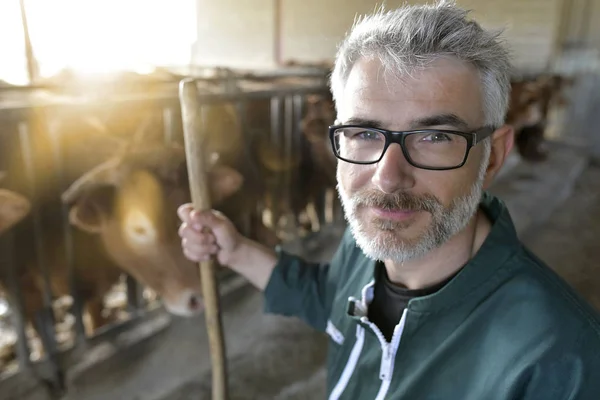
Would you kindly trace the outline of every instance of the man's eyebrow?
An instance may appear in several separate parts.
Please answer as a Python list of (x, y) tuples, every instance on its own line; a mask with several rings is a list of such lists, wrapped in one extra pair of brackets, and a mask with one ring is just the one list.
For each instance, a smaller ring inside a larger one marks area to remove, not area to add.
[(429, 128), (435, 126), (442, 126), (444, 125), (451, 126), (460, 130), (469, 130), (469, 125), (466, 121), (454, 114), (448, 113), (450, 114), (442, 114), (429, 116), (412, 120), (410, 124), (410, 129)]
[(367, 127), (378, 128), (382, 128), (383, 124), (380, 121), (369, 119), (357, 117), (354, 117), (349, 119), (344, 122), (344, 125), (357, 125)]
[[(450, 126), (459, 130), (469, 130), (469, 125), (466, 121), (454, 114), (449, 113), (447, 114), (442, 114), (429, 116), (415, 119), (410, 122), (408, 130), (424, 129), (436, 126)], [(383, 125), (381, 121), (357, 117), (353, 117), (344, 122), (345, 125), (357, 125), (366, 127), (383, 128)]]

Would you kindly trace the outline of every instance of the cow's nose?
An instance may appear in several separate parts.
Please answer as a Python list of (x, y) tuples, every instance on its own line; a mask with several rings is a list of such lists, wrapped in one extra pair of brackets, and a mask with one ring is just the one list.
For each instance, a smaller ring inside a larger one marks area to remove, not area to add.
[(202, 307), (202, 301), (199, 295), (195, 294), (191, 294), (189, 298), (188, 307), (189, 305), (190, 310), (195, 311), (199, 311)]
[(203, 309), (203, 302), (199, 293), (192, 290), (182, 290), (177, 295), (172, 297), (168, 296), (164, 296), (164, 304), (167, 310), (168, 311), (173, 314), (184, 317), (189, 317), (199, 314)]

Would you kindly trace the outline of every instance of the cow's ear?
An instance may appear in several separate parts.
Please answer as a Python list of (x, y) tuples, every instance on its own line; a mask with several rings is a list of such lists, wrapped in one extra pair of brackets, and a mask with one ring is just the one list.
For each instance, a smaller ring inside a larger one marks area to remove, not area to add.
[(216, 205), (240, 190), (243, 184), (243, 175), (236, 170), (228, 166), (222, 165), (214, 165), (208, 174), (208, 182), (211, 198), (211, 203)]
[(0, 233), (2, 233), (9, 229), (27, 216), (31, 209), (31, 205), (28, 199), (21, 195), (5, 189), (0, 189)]
[(80, 229), (89, 233), (98, 233), (101, 231), (105, 221), (109, 218), (113, 211), (114, 194), (116, 190), (114, 186), (110, 185), (106, 185), (96, 187), (91, 190), (81, 193), (73, 202), (70, 206), (69, 215), (69, 219), (70, 223), (76, 226)]

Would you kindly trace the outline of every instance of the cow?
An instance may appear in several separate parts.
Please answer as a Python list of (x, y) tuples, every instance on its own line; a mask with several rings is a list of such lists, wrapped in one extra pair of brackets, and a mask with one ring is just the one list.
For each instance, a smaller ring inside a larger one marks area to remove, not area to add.
[[(28, 215), (31, 207), (29, 200), (25, 197), (12, 191), (4, 189), (0, 189), (0, 234), (1, 234), (8, 230)], [(6, 174), (5, 172), (0, 172), (0, 183)]]
[[(149, 135), (135, 135), (124, 151), (81, 176), (62, 194), (62, 201), (69, 209), (69, 222), (77, 228), (100, 239), (109, 258), (139, 281), (152, 289), (160, 295), (167, 310), (176, 315), (185, 316), (194, 315), (201, 310), (200, 280), (197, 266), (186, 259), (182, 252), (178, 235), (177, 207), (190, 199), (185, 150), (179, 143), (165, 144)], [(244, 176), (230, 165), (240, 162), (240, 129), (232, 109), (228, 104), (207, 107), (205, 118), (206, 122), (205, 130), (208, 134), (206, 153), (209, 157), (208, 184), (212, 207), (226, 209), (227, 200), (244, 186)]]
[[(301, 132), (309, 144), (310, 148), (310, 157), (313, 161), (316, 172), (312, 191), (313, 201), (319, 209), (324, 209), (329, 211), (329, 215), (324, 216), (326, 222), (332, 222), (333, 216), (335, 212), (340, 210), (341, 205), (337, 202), (338, 198), (335, 194), (335, 190), (337, 182), (336, 177), (336, 173), (337, 159), (334, 154), (331, 145), (328, 133), (328, 127), (334, 124), (336, 112), (330, 92), (327, 96), (319, 95), (308, 96), (306, 100), (306, 112), (302, 120), (301, 127)], [(325, 193), (325, 200), (321, 195)]]
[[(22, 195), (9, 190), (3, 189), (0, 188), (0, 234), (4, 233), (28, 215), (31, 209), (31, 205), (28, 199)], [(0, 172), (0, 184), (6, 175), (6, 172)]]
[[(10, 272), (7, 268), (14, 268), (17, 282), (22, 292), (24, 311), (27, 322), (32, 323), (37, 315), (45, 309), (44, 293), (47, 287), (41, 269), (47, 270), (49, 288), (56, 297), (70, 295), (67, 247), (60, 204), (61, 180), (75, 179), (78, 168), (81, 173), (115, 151), (117, 143), (94, 132), (83, 118), (55, 114), (51, 115), (33, 109), (27, 122), (29, 135), (9, 124), (4, 124), (0, 158), (6, 163), (6, 174), (3, 184), (6, 188), (27, 198), (29, 205), (28, 213), (19, 223), (12, 226), (10, 233), (13, 237), (13, 250), (12, 265), (3, 264), (0, 270), (0, 287), (6, 288)], [(103, 324), (102, 307), (103, 297), (119, 279), (122, 271), (109, 261), (91, 236), (74, 234), (73, 239), (73, 258), (81, 296), (85, 301), (85, 312), (89, 334)], [(64, 155), (66, 159), (64, 168), (59, 168), (54, 152), (55, 147), (50, 127), (64, 133)], [(87, 152), (86, 156), (71, 157), (82, 149)], [(9, 303), (15, 305), (15, 299), (9, 297)], [(80, 135), (85, 131), (89, 133), (85, 136)], [(57, 172), (62, 171), (62, 177)]]
[[(176, 208), (190, 199), (184, 149), (181, 145), (148, 140), (148, 132), (154, 133), (154, 121), (151, 117), (128, 142), (108, 137), (105, 128), (90, 135), (93, 124), (69, 124), (70, 128), (77, 126), (88, 130), (88, 134), (78, 140), (66, 140), (63, 177), (71, 185), (61, 194), (53, 157), (47, 154), (53, 148), (47, 135), (36, 135), (32, 152), (36, 167), (36, 192), (32, 200), (44, 234), (41, 254), (36, 255), (32, 228), (35, 222), (30, 218), (16, 226), (17, 250), (16, 263), (19, 270), (19, 281), (25, 295), (25, 312), (29, 322), (43, 307), (44, 282), (36, 265), (41, 259), (48, 268), (52, 294), (58, 297), (70, 294), (66, 255), (67, 246), (62, 229), (61, 207), (66, 205), (71, 228), (73, 256), (79, 296), (85, 305), (88, 334), (110, 322), (102, 312), (104, 296), (125, 271), (155, 291), (162, 299), (167, 310), (176, 315), (193, 316), (202, 310), (199, 275), (196, 266), (183, 256), (178, 238)], [(245, 178), (225, 161), (234, 160), (240, 163), (241, 155), (228, 153), (232, 149), (239, 149), (235, 142), (239, 129), (229, 107), (219, 106), (207, 113), (207, 130), (215, 140), (211, 141), (209, 183), (211, 201), (215, 207), (228, 205), (232, 215), (244, 208), (229, 200), (246, 183)], [(13, 186), (26, 181), (25, 176), (10, 173)], [(16, 157), (9, 171), (23, 171), (20, 157)], [(95, 153), (96, 148), (111, 155), (108, 159)], [(17, 154), (13, 149), (6, 154)], [(85, 173), (85, 164), (91, 165)]]
[[(279, 226), (281, 236), (287, 231), (291, 236), (319, 230), (321, 221), (317, 211), (326, 208), (324, 200), (328, 191), (333, 204), (335, 188), (335, 177), (336, 159), (331, 149), (328, 137), (328, 126), (334, 123), (334, 114), (332, 101), (325, 96), (319, 95), (308, 95), (303, 98), (303, 107), (299, 125), (294, 127), (293, 133), (301, 136), (294, 138), (288, 155), (281, 146), (284, 136), (278, 131), (279, 144), (271, 139), (273, 135), (271, 123), (270, 106), (270, 99), (257, 99), (248, 104), (249, 114), (247, 118), (250, 129), (254, 130), (252, 148), (263, 179), (267, 187), (263, 200), (267, 212), (265, 222), (270, 226)], [(273, 81), (280, 84), (280, 78)]]
[(552, 106), (564, 107), (567, 103), (564, 93), (565, 89), (574, 83), (574, 79), (554, 74), (543, 74), (532, 79), (512, 80), (511, 85), (511, 94), (509, 108), (506, 118), (506, 122), (515, 128), (515, 141), (519, 152), (524, 159), (531, 161), (542, 161), (546, 159), (547, 153), (543, 148), (544, 136), (548, 122), (550, 110)]

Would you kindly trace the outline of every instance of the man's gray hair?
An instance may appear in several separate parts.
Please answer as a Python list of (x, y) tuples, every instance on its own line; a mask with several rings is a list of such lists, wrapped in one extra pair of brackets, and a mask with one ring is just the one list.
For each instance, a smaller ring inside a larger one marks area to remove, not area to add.
[(441, 1), (433, 5), (406, 6), (386, 12), (382, 9), (370, 15), (357, 18), (351, 31), (339, 47), (330, 81), (332, 94), (337, 107), (342, 96), (346, 82), (354, 64), (361, 58), (377, 57), (381, 62), (385, 70), (397, 76), (410, 73), (411, 69), (424, 67), (429, 63), (439, 57), (452, 56), (472, 65), (480, 72), (485, 120), (486, 125), (498, 127), (504, 124), (509, 101), (511, 65), (508, 52), (499, 40), (499, 33), (486, 32), (477, 22), (466, 19), (469, 11), (458, 8), (453, 1)]

